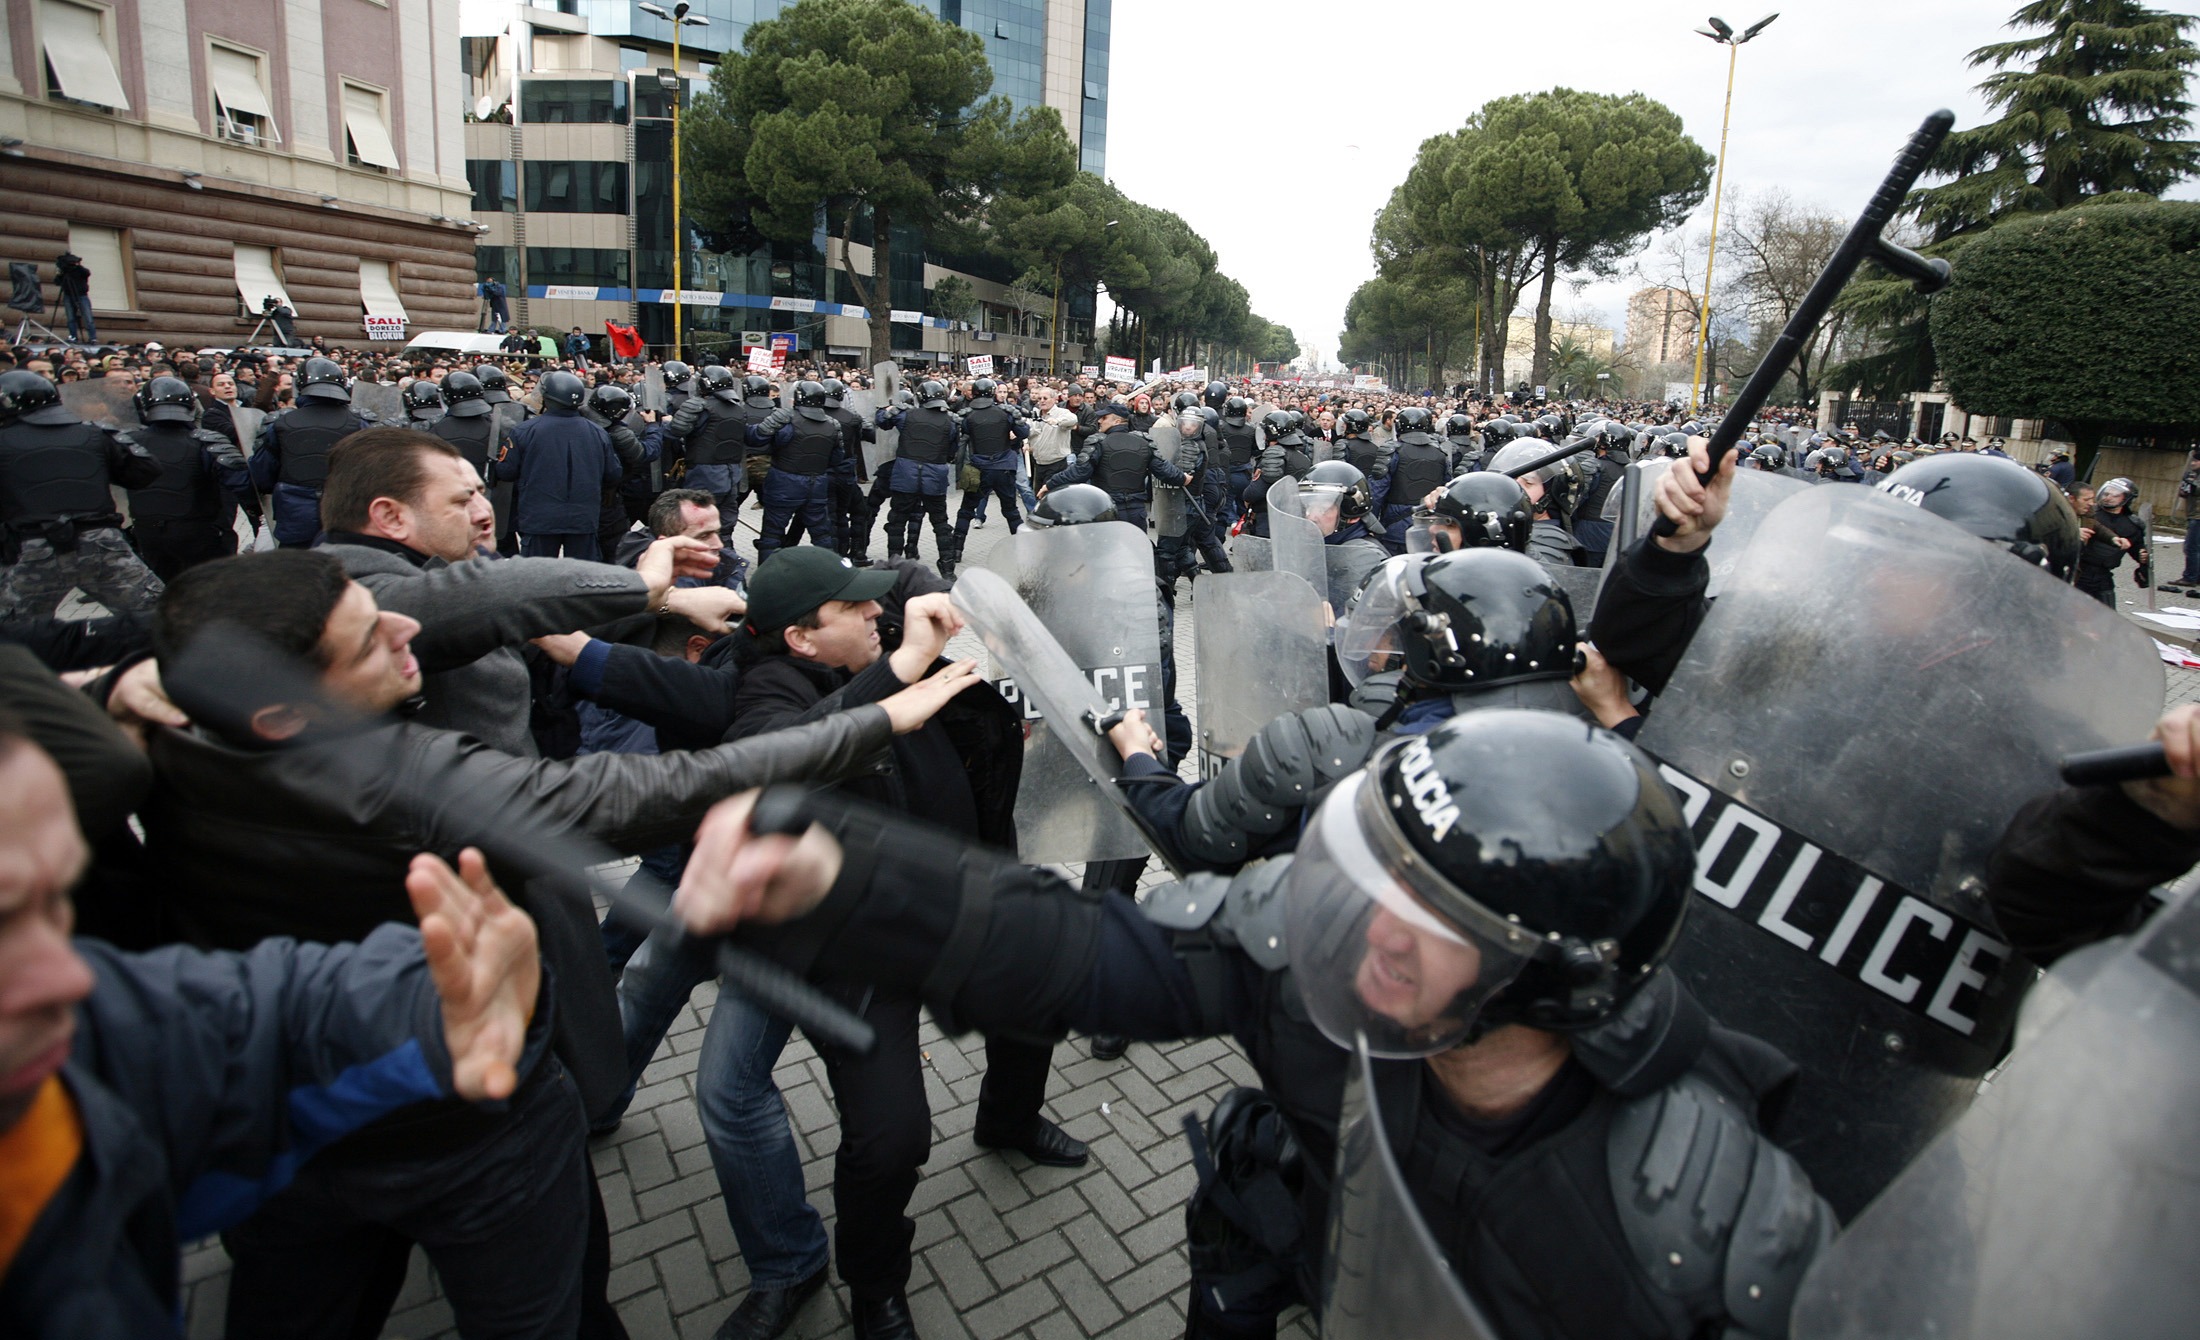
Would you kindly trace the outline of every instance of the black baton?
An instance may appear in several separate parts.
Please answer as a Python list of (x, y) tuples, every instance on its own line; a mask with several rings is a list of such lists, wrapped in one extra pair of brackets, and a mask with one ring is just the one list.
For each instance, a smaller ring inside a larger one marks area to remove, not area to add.
[(2169, 777), (2173, 775), (2163, 745), (2158, 742), (2149, 742), (2145, 744), (2115, 747), (2069, 755), (2062, 760), (2060, 774), (2065, 783), (2074, 786), (2112, 785), (2124, 782)]

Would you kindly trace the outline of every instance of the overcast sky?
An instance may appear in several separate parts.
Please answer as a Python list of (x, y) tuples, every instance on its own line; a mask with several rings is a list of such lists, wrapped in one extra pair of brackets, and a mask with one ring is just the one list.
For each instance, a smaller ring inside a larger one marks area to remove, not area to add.
[[(1678, 112), (1692, 138), (1717, 153), (1727, 50), (1694, 32), (1711, 12), (1704, 0), (1552, 0), (1535, 4), (1480, 0), (1268, 0), (1256, 5), (1158, 0), (1114, 0), (1107, 166), (1111, 181), (1135, 199), (1179, 213), (1215, 247), (1222, 270), (1247, 286), (1255, 312), (1291, 327), (1303, 348), (1334, 358), (1346, 300), (1374, 271), (1367, 244), (1372, 218), (1407, 172), (1423, 139), (1455, 128), (1490, 98), (1562, 86), (1607, 93), (1642, 92)], [(2018, 0), (1801, 0), (1740, 51), (1725, 188), (1779, 188), (1848, 217), (1863, 205), (1909, 134), (1931, 109), (1952, 106), (1960, 129), (1985, 119), (1966, 52), (2010, 35), (2001, 27)], [(1562, 284), (1553, 305), (1594, 307), (1616, 328), (1638, 279), (1625, 278), (1571, 294)], [(1716, 11), (1739, 31), (1770, 10), (1767, 0), (1764, 8)], [(1692, 224), (1708, 221), (1708, 198)]]

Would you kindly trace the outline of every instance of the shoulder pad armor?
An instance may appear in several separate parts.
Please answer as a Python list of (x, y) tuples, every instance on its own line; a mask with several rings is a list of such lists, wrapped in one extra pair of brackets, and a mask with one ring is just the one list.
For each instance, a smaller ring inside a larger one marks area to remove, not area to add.
[(1281, 885), (1293, 862), (1290, 856), (1257, 863), (1231, 877), (1205, 871), (1153, 889), (1139, 903), (1141, 914), (1151, 923), (1172, 931), (1195, 931), (1210, 927), (1219, 941), (1239, 947), (1264, 970), (1279, 970), (1289, 965)]
[(1203, 861), (1224, 865), (1243, 860), (1255, 839), (1281, 832), (1292, 813), (1315, 803), (1330, 785), (1364, 764), (1375, 743), (1374, 719), (1348, 706), (1329, 705), (1276, 718), (1258, 730), (1242, 755), (1194, 794), (1185, 809), (1180, 836), (1187, 854)]
[(1607, 1154), (1608, 1172), (1622, 1230), (1648, 1285), (1668, 1295), (1695, 1316), (1729, 1316), (1734, 1324), (1725, 1334), (1765, 1340), (1784, 1338), (1795, 1292), (1810, 1264), (1832, 1242), (1836, 1219), (1794, 1159), (1759, 1133), (1744, 1102), (1693, 1073), (1654, 1093), (1622, 1103), (1614, 1113)]
[(228, 437), (214, 430), (201, 427), (192, 429), (193, 438), (202, 444), (211, 447), (233, 447), (234, 445)]

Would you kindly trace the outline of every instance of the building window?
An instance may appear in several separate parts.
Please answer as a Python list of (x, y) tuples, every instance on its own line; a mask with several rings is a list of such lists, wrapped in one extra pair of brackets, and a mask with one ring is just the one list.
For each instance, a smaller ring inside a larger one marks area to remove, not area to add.
[(207, 55), (216, 133), (226, 139), (253, 146), (280, 143), (264, 79), (265, 63), (260, 54), (221, 44), (210, 44)]
[(362, 259), (360, 263), (360, 292), (365, 315), (405, 320), (407, 315), (398, 291), (393, 266), (390, 262)]
[(233, 264), (242, 314), (256, 321), (267, 309), (267, 300), (271, 298), (280, 305), (295, 309), (279, 275), (275, 251), (271, 248), (233, 244)]
[(520, 102), (520, 120), (530, 124), (626, 124), (628, 119), (628, 83), (623, 80), (595, 80), (529, 79), (521, 83)]
[(528, 211), (575, 213), (626, 213), (628, 208), (626, 164), (618, 162), (572, 161), (530, 161), (524, 164), (523, 208)]
[(401, 165), (391, 136), (384, 92), (366, 86), (345, 82), (342, 86), (343, 119), (346, 138), (346, 163), (353, 167), (386, 173), (398, 171)]
[(39, 10), (47, 94), (53, 98), (122, 111), (130, 110), (114, 56), (112, 14), (109, 9), (62, 0), (42, 0)]
[(90, 273), (89, 288), (94, 311), (133, 311), (126, 234), (115, 229), (71, 223), (69, 227), (68, 249), (77, 255)]
[(508, 160), (466, 160), (467, 177), (472, 190), (472, 209), (477, 213), (511, 212), (518, 208), (518, 165)]
[(545, 247), (529, 247), (526, 256), (529, 284), (610, 287), (626, 286), (628, 273), (628, 252), (620, 249)]

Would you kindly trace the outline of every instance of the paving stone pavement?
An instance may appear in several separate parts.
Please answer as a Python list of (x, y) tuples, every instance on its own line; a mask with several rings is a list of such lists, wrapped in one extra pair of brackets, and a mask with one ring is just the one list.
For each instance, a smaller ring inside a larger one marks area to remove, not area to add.
[[(1186, 1112), (1203, 1115), (1230, 1086), (1256, 1083), (1251, 1066), (1231, 1041), (1211, 1038), (1161, 1047), (1134, 1044), (1121, 1062), (1098, 1062), (1078, 1038), (1056, 1047), (1047, 1113), (1093, 1149), (1090, 1165), (1074, 1171), (1036, 1167), (1022, 1157), (980, 1151), (969, 1136), (984, 1062), (981, 1038), (946, 1038), (928, 1019), (922, 1033), (935, 1144), (910, 1210), (917, 1223), (910, 1302), (925, 1340), (1181, 1336), (1187, 1278), (1182, 1207), (1194, 1180), (1180, 1122)], [(611, 1295), (634, 1340), (705, 1340), (745, 1294), (748, 1279), (722, 1209), (693, 1096), (697, 1052), (716, 986), (700, 986), (648, 1069), (624, 1122), (591, 1148), (611, 1227)], [(798, 1033), (775, 1072), (797, 1137), (812, 1204), (832, 1222), (831, 1162), (839, 1130), (823, 1065)], [(221, 1336), (228, 1260), (214, 1242), (185, 1254), (188, 1335), (194, 1340)], [(416, 1340), (455, 1335), (450, 1312), (419, 1253), (384, 1336)], [(836, 1279), (787, 1333), (799, 1340), (852, 1336), (845, 1291)], [(1181, 701), (1197, 725), (1197, 684), (1191, 649), (1197, 592), (1180, 583), (1176, 629)], [(2200, 701), (2200, 672), (2167, 668), (2169, 702)], [(969, 557), (977, 561), (1008, 533), (995, 510), (988, 525), (971, 533)], [(1281, 1333), (1310, 1340), (1315, 1329), (1302, 1311), (1292, 1313)], [(2126, 570), (2122, 609), (2143, 608)], [(983, 656), (967, 633), (950, 653)], [(743, 530), (739, 542), (753, 556), (753, 535)], [(935, 548), (928, 532), (921, 543), (928, 562)]]

